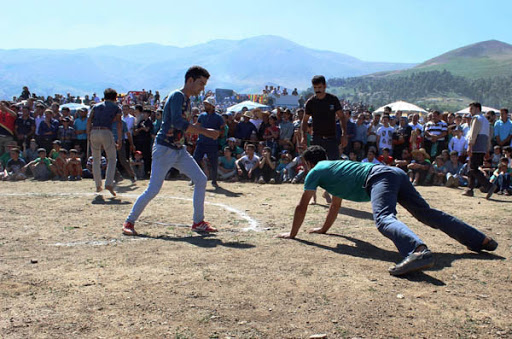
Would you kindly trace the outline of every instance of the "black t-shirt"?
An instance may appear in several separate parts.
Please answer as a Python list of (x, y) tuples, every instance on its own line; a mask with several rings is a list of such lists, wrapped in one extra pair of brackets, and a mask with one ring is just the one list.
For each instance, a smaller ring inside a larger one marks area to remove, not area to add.
[(327, 137), (336, 137), (336, 112), (342, 109), (339, 101), (337, 97), (326, 92), (326, 97), (320, 100), (315, 96), (311, 97), (305, 104), (305, 110), (306, 114), (311, 115), (313, 120), (312, 124), (314, 136)]
[(24, 135), (30, 134), (32, 131), (32, 127), (35, 126), (35, 119), (31, 117), (25, 120), (20, 117), (18, 118), (17, 118), (15, 123), (18, 128), (18, 133)]

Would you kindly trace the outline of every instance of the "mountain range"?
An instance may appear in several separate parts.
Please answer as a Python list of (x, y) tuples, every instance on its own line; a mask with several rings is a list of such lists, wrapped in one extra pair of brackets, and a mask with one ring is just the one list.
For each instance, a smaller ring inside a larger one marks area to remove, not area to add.
[(283, 87), (305, 89), (310, 85), (310, 80), (313, 75), (322, 74), (328, 77), (353, 77), (377, 72), (399, 70), (410, 68), (415, 64), (375, 62), (366, 62), (345, 54), (311, 49), (277, 36), (258, 36), (241, 40), (214, 40), (206, 43), (184, 48), (154, 44), (143, 44), (124, 46), (105, 46), (72, 50), (26, 49), (0, 50), (0, 98), (8, 98), (21, 92), (22, 86), (28, 86), (31, 91), (39, 94), (50, 95), (69, 92), (80, 95), (94, 92), (101, 93), (105, 87), (112, 87), (121, 92), (132, 90), (151, 89), (165, 92), (182, 85), (185, 71), (191, 65), (198, 64), (208, 69), (212, 75), (207, 88), (224, 88), (233, 89), (240, 93), (259, 93), (266, 84), (279, 85)]

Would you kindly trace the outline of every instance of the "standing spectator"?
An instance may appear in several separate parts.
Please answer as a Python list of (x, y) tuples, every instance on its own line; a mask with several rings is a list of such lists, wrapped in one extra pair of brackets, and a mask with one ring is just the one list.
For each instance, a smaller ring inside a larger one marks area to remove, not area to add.
[(153, 125), (149, 117), (152, 112), (148, 110), (144, 110), (139, 114), (140, 120), (136, 125), (133, 132), (133, 141), (136, 149), (141, 151), (143, 155), (144, 159), (144, 165), (145, 177), (151, 172), (151, 143), (152, 145), (151, 134)]
[(412, 121), (409, 125), (411, 126), (412, 130), (414, 130), (419, 129), (421, 133), (422, 131), (423, 133), (423, 124), (422, 126), (419, 122), (420, 115), (417, 113), (415, 113), (412, 117)]
[(70, 126), (71, 121), (69, 117), (66, 117), (61, 120), (63, 125), (59, 126), (57, 135), (62, 144), (62, 147), (66, 149), (66, 150), (70, 150), (74, 145), (74, 141), (76, 137), (74, 128)]
[(79, 144), (82, 150), (86, 150), (87, 146), (87, 120), (88, 108), (82, 108), (78, 110), (76, 119), (74, 120), (73, 127), (74, 125), (75, 138), (74, 145)]
[[(90, 144), (92, 152), (93, 162), (93, 176), (95, 183), (97, 192), (102, 191), (102, 185), (101, 170), (100, 166), (101, 162), (101, 150), (104, 149), (107, 157), (107, 165), (105, 187), (113, 196), (116, 196), (113, 185), (116, 166), (116, 148), (120, 150), (121, 144), (115, 144), (112, 132), (112, 123), (121, 121), (121, 110), (116, 102), (117, 98), (117, 92), (111, 88), (107, 88), (104, 92), (104, 97), (105, 101), (94, 106), (91, 111), (87, 123), (87, 134), (90, 140)], [(117, 130), (119, 136), (122, 132), (122, 124), (118, 123)]]
[(19, 99), (24, 100), (28, 100), (31, 95), (31, 94), (27, 86), (23, 86), (22, 91), (19, 97)]
[(448, 145), (448, 149), (450, 152), (455, 151), (458, 153), (459, 157), (463, 158), (465, 157), (468, 144), (466, 139), (467, 138), (463, 137), (463, 133), (462, 126), (461, 128), (460, 126), (456, 128), (454, 132), (454, 136), (450, 141)]
[(8, 107), (8, 103), (3, 100), (0, 104), (0, 155), (6, 152), (6, 145), (10, 142), (14, 140), (14, 136), (15, 122), (18, 117), (17, 113), (12, 110)]
[(492, 187), (488, 180), (479, 168), (483, 164), (484, 156), (489, 152), (491, 141), (491, 127), (489, 122), (483, 115), (481, 111), (481, 104), (478, 102), (474, 102), (470, 104), (470, 112), (473, 117), (468, 134), (468, 144), (467, 153), (470, 159), (469, 160), (470, 169), (468, 173), (468, 189), (462, 194), (466, 196), (473, 196), (474, 194), (473, 190), (476, 185), (476, 180), (481, 185), (483, 190), (486, 192)]
[(406, 116), (401, 116), (398, 126), (393, 134), (393, 141), (392, 139), (393, 147), (393, 155), (395, 159), (401, 159), (402, 151), (405, 149), (409, 150), (409, 143), (412, 132), (412, 127), (408, 124), (408, 120)]
[(27, 147), (30, 140), (34, 137), (36, 126), (34, 118), (30, 117), (30, 112), (28, 107), (22, 110), (22, 116), (17, 118), (15, 124), (15, 133), (19, 148), (20, 147)]
[(45, 148), (48, 153), (51, 149), (53, 142), (57, 137), (57, 133), (59, 126), (59, 122), (55, 119), (53, 119), (53, 113), (49, 108), (45, 112), (45, 119), (39, 126), (38, 132), (40, 137), (40, 139), (38, 143), (40, 147)]
[(425, 134), (424, 145), (425, 149), (430, 156), (435, 157), (440, 154), (442, 150), (446, 148), (445, 138), (448, 134), (447, 129), (447, 124), (441, 118), (441, 113), (438, 111), (434, 111), (432, 116), (432, 120), (425, 125), (425, 129), (424, 134)]
[(501, 108), (500, 111), (500, 120), (496, 121), (494, 125), (494, 133), (496, 140), (496, 144), (499, 146), (507, 146), (511, 144), (512, 136), (512, 121), (509, 119), (508, 114), (509, 112), (507, 108)]
[(133, 183), (136, 181), (135, 175), (130, 164), (129, 158), (125, 155), (130, 154), (135, 151), (135, 146), (134, 146), (132, 137), (130, 132), (128, 132), (126, 122), (121, 119), (122, 127), (122, 134), (121, 141), (117, 133), (117, 125), (119, 122), (115, 121), (112, 125), (112, 131), (114, 138), (115, 144), (121, 143), (121, 147), (117, 151), (117, 156), (118, 164), (123, 168), (125, 172)]
[(367, 141), (367, 133), (368, 127), (365, 123), (364, 114), (360, 113), (357, 118), (356, 123), (355, 130), (355, 134), (353, 138), (353, 142), (355, 142), (359, 141), (363, 147), (363, 149), (366, 145)]
[(243, 115), (243, 121), (239, 122), (236, 128), (235, 134), (235, 138), (243, 140), (242, 141), (242, 146), (244, 146), (245, 142), (249, 141), (251, 138), (252, 133), (257, 133), (257, 130), (254, 124), (251, 123), (250, 120), (252, 116), (250, 112), (246, 111)]
[[(283, 115), (283, 119), (279, 125), (279, 142), (280, 146), (284, 145), (287, 141), (291, 141), (291, 140), (293, 136), (294, 128), (292, 120), (293, 119), (293, 115), (290, 109), (286, 109)], [(275, 153), (272, 154), (275, 155)]]
[[(211, 178), (213, 187), (218, 187), (217, 180), (218, 157), (219, 143), (217, 138), (213, 139), (203, 135), (199, 135), (193, 156), (195, 160), (199, 165), (206, 154), (212, 170), (210, 178)], [(216, 102), (214, 97), (210, 96), (203, 101), (205, 112), (201, 113), (198, 118), (198, 122), (203, 128), (216, 130), (220, 134), (224, 127), (224, 120), (221, 115), (215, 112)]]
[(378, 147), (377, 140), (377, 132), (380, 127), (382, 127), (382, 124), (380, 123), (381, 117), (381, 113), (377, 112), (373, 112), (373, 119), (369, 125), (367, 131), (367, 139), (366, 150), (370, 150), (368, 149), (373, 146), (373, 147), (377, 148)]
[(383, 125), (377, 130), (377, 137), (376, 142), (378, 146), (379, 155), (380, 154), (382, 154), (383, 148), (387, 148), (391, 151), (393, 147), (392, 142), (393, 138), (393, 134), (395, 130), (394, 127), (390, 126), (389, 123), (390, 120), (389, 115), (383, 115), (382, 120)]

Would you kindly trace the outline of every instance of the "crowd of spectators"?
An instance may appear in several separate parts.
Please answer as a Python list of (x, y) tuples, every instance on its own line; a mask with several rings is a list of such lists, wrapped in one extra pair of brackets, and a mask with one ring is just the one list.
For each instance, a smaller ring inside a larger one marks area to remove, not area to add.
[[(341, 106), (348, 120), (347, 128), (348, 146), (340, 149), (341, 159), (378, 163), (389, 166), (396, 166), (407, 172), (413, 185), (442, 185), (456, 187), (467, 185), (468, 162), (467, 139), (470, 129), (471, 115), (458, 115), (453, 113), (433, 111), (423, 116), (418, 113), (406, 114), (400, 111), (392, 112), (388, 106), (383, 113), (375, 112), (368, 105), (341, 100)], [(25, 87), (20, 96), (0, 104), (0, 170), (3, 180), (23, 180), (30, 176), (37, 180), (78, 180), (92, 176), (92, 159), (89, 155), (86, 129), (88, 112), (93, 105), (102, 100), (95, 94), (83, 98), (70, 96), (37, 97)], [(220, 155), (218, 163), (218, 178), (210, 178), (216, 181), (245, 181), (274, 184), (303, 182), (306, 170), (301, 158), (301, 153), (306, 145), (300, 144), (304, 110), (301, 105), (293, 110), (279, 107), (268, 110), (242, 108), (239, 112), (226, 112), (228, 106), (246, 98), (230, 97), (216, 103), (216, 110), (224, 120), (222, 133), (218, 140)], [(133, 181), (148, 178), (151, 170), (151, 151), (154, 138), (162, 122), (162, 108), (165, 101), (158, 92), (142, 91), (120, 96), (118, 101), (123, 113), (123, 146), (118, 152), (117, 182), (127, 178)], [(492, 128), (492, 147), (480, 169), (494, 185), (493, 191), (508, 195), (512, 193), (510, 185), (512, 125), (508, 111), (505, 107), (497, 114), (491, 111), (485, 114)], [(216, 96), (212, 91), (192, 100), (191, 122), (196, 123), (200, 113), (204, 111), (203, 99)], [(267, 86), (262, 94), (299, 95), (296, 89), (289, 94), (285, 88)], [(193, 155), (198, 136), (186, 134), (187, 150)], [(206, 174), (210, 175), (211, 165), (206, 157), (199, 162)], [(79, 103), (84, 105), (75, 111), (61, 105), (67, 103)], [(308, 121), (307, 144), (311, 141), (311, 121)], [(172, 179), (180, 174), (172, 169), (167, 176)], [(341, 126), (337, 121), (337, 138), (341, 141)], [(101, 166), (103, 173), (106, 167), (106, 160), (103, 156)]]

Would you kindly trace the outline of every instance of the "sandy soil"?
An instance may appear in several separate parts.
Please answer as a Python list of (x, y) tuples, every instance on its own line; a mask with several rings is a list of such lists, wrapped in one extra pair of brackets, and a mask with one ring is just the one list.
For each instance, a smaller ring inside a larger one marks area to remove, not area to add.
[(326, 334), (328, 338), (435, 338), (483, 338), (512, 337), (512, 266), (510, 262), (512, 246), (512, 197), (497, 196), (487, 202), (478, 191), (473, 199), (460, 196), (462, 191), (437, 187), (419, 188), (430, 204), (469, 222), (498, 240), (501, 245), (494, 254), (475, 254), (447, 236), (416, 221), (400, 207), (399, 215), (435, 252), (436, 262), (434, 269), (402, 278), (390, 277), (386, 268), (402, 259), (391, 242), (380, 235), (373, 224), (370, 204), (345, 202), (329, 235), (308, 234), (305, 230), (321, 225), (327, 211), (326, 205), (311, 205), (297, 240), (275, 239), (275, 235), (290, 229), (294, 207), (301, 195), (302, 185), (267, 185), (226, 183), (216, 192), (208, 185), (206, 216), (220, 231), (217, 235), (203, 236), (190, 232), (192, 188), (184, 181), (166, 181), (158, 198), (149, 204), (135, 228), (144, 235), (133, 238), (121, 235), (121, 224), (148, 181), (120, 184), (118, 199), (96, 200), (93, 193), (93, 184), (91, 180), (79, 182), (46, 182), (0, 183), (0, 338), (113, 338), (307, 338), (315, 334)]

